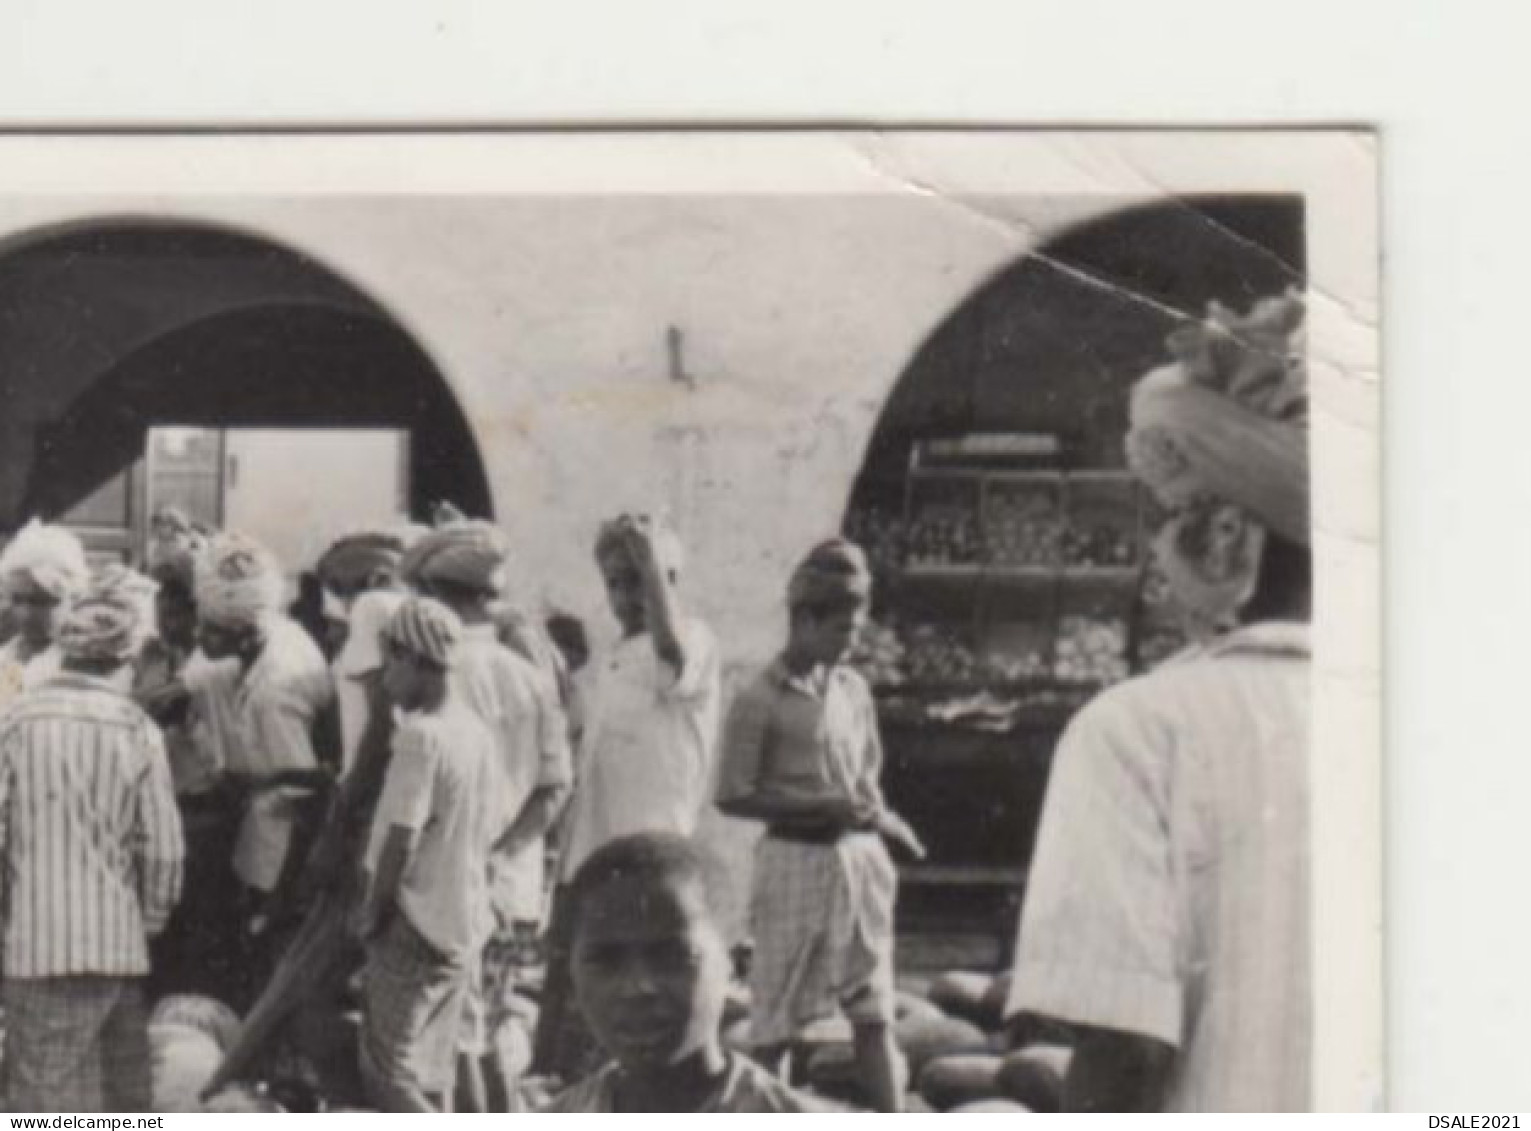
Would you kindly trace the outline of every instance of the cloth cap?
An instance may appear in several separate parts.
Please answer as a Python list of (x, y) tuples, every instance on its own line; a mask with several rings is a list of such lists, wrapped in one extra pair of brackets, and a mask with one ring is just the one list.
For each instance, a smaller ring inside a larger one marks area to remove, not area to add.
[(397, 574), (406, 551), (426, 532), (424, 528), (401, 524), (395, 527), (352, 532), (337, 539), (317, 560), (315, 571), (324, 585), (332, 590), (348, 592), (358, 589), (378, 572)]
[(143, 644), (147, 626), (141, 604), (121, 589), (93, 589), (72, 599), (61, 616), (56, 637), (57, 646), (66, 659), (121, 664), (132, 658)]
[(284, 599), (285, 583), (279, 564), (271, 553), (253, 538), (237, 533), (223, 533), (214, 538), (196, 564), (195, 593), (199, 615), (211, 622), (234, 626), (251, 625), (280, 610)]
[(0, 579), (8, 583), (17, 575), (29, 578), (31, 582), (60, 601), (66, 600), (83, 589), (89, 582), (89, 567), (83, 547), (74, 535), (62, 527), (43, 524), (34, 518), (20, 530), (0, 554)]
[(418, 587), (439, 583), (448, 583), (494, 595), (502, 593), (506, 584), (505, 568), (510, 552), (508, 535), (498, 527), (487, 521), (454, 518), (426, 533), (404, 553), (400, 563), (400, 573), (409, 584)]
[(844, 538), (833, 538), (820, 543), (812, 549), (794, 571), (788, 585), (788, 605), (793, 608), (804, 605), (862, 604), (870, 600), (873, 580), (865, 553), (858, 545)]
[(667, 574), (679, 575), (684, 568), (685, 556), (680, 539), (668, 522), (661, 516), (643, 513), (621, 514), (602, 524), (598, 531), (595, 546), (595, 558), (600, 559), (612, 556), (630, 557), (625, 531), (632, 523), (645, 523), (649, 526), (658, 564)]
[(1294, 294), (1258, 302), (1247, 316), (1237, 316), (1214, 304), (1205, 322), (1179, 331), (1168, 340), (1177, 361), (1149, 372), (1138, 384), (1131, 397), (1131, 428), (1126, 443), (1128, 459), (1134, 471), (1166, 505), (1178, 507), (1207, 496), (1236, 504), (1277, 534), (1304, 546), (1310, 543), (1310, 498), (1307, 427), (1307, 377), (1300, 331), (1302, 305)]
[(443, 668), (453, 667), (463, 631), (462, 623), (456, 614), (444, 604), (431, 598), (412, 597), (405, 600), (388, 620), (382, 634), (388, 643)]

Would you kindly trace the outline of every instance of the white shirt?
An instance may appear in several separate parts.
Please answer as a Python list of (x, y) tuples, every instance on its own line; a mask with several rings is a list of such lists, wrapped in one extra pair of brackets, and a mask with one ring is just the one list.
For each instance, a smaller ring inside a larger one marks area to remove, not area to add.
[(1246, 628), (1193, 655), (1110, 690), (1092, 703), (1072, 722), (1056, 753), (1027, 890), (1008, 1014), (1024, 1012), (1156, 1038), (1178, 1050), (1166, 1106), (1171, 1111), (1309, 1111), (1312, 1003), (1310, 999), (1308, 785), (1310, 653), (1306, 626), (1268, 624)]
[[(317, 769), (319, 764), (313, 745), (313, 731), (317, 717), (332, 695), (329, 669), (315, 643), (300, 625), (286, 617), (274, 617), (268, 628), (265, 646), (248, 671), (242, 673), (238, 663), (217, 662), (186, 681), (188, 689), (202, 695), (220, 734), (217, 742), (229, 771), (258, 777), (288, 771)], [(273, 891), (285, 864), (295, 818), (291, 802), (304, 791), (285, 787), (260, 791), (250, 800), (234, 850), (234, 871), (244, 883), (261, 891)]]
[(658, 659), (651, 636), (646, 633), (624, 639), (609, 655), (592, 660), (592, 684), (560, 877), (568, 882), (589, 854), (615, 838), (639, 832), (671, 832), (688, 836), (694, 832), (709, 791), (720, 718), (721, 666), (715, 638), (704, 623), (688, 618), (679, 627), (686, 664), (678, 673)]
[(364, 679), (383, 666), (381, 634), (389, 619), (406, 599), (405, 593), (388, 590), (373, 590), (359, 595), (349, 610), (346, 643), (334, 660), (333, 671), (341, 738), (341, 775), (349, 774), (369, 718), (370, 706)]
[(452, 960), (464, 960), (486, 940), (490, 925), (487, 889), (489, 848), (504, 821), (504, 810), (499, 804), (493, 738), (486, 726), (464, 705), (454, 700), (438, 714), (406, 714), (394, 736), (392, 755), (373, 819), (367, 866), (374, 875), (389, 828), (401, 826), (417, 834), (397, 895), (398, 906), (418, 932)]
[[(569, 785), (574, 777), (566, 723), (552, 682), (526, 659), (499, 642), (494, 624), (466, 625), (452, 675), (454, 691), (492, 731), (496, 739), (497, 765), (503, 780), (503, 802), (510, 821), (516, 820), (535, 790), (552, 785)], [(491, 900), (501, 927), (508, 929), (515, 920), (536, 921), (542, 918), (545, 844), (540, 838), (513, 856), (496, 855), (491, 861)]]

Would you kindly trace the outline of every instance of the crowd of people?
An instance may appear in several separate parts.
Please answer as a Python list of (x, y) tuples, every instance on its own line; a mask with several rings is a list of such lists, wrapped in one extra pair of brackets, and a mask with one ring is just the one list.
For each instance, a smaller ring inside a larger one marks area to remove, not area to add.
[[(165, 991), (206, 992), (278, 1029), (293, 986), (333, 994), (360, 971), (359, 1069), (370, 1105), (382, 1111), (517, 1110), (520, 1073), (561, 1082), (550, 1111), (810, 1111), (822, 1102), (797, 1090), (806, 1027), (837, 1012), (850, 1023), (859, 1093), (874, 1111), (901, 1111), (909, 1081), (895, 1039), (894, 854), (924, 855), (919, 836), (883, 799), (876, 704), (848, 660), (870, 608), (873, 578), (862, 550), (840, 537), (815, 545), (784, 580), (785, 640), (779, 655), (724, 705), (719, 642), (683, 601), (683, 548), (661, 520), (625, 513), (600, 527), (592, 553), (621, 635), (611, 649), (593, 655), (574, 621), (537, 622), (505, 604), (513, 548), (500, 528), (444, 508), (432, 524), (347, 532), (312, 565), (329, 615), (306, 628), (286, 611), (288, 572), (263, 545), (238, 532), (205, 530), (174, 511), (158, 514), (142, 568), (95, 568), (67, 530), (32, 522), (0, 554), (10, 639), (0, 650), (0, 787), (5, 1101), (13, 1111), (149, 1109), (146, 1002)], [(1019, 1032), (1034, 1019), (1066, 1026), (1076, 1046), (1067, 1093), (1076, 1107), (1305, 1106), (1307, 1081), (1306, 664), (1310, 590), (1303, 378), (1291, 345), (1301, 308), (1281, 298), (1242, 318), (1223, 312), (1171, 342), (1176, 364), (1148, 376), (1133, 396), (1132, 464), (1172, 509), (1158, 548), (1172, 582), (1207, 630), (1207, 643), (1173, 664), (1109, 692), (1079, 715), (1060, 745), (1024, 913), (1010, 1006)], [(750, 883), (752, 1056), (724, 1047), (719, 1024), (735, 961), (719, 921), (719, 870), (693, 836), (707, 806), (763, 826)], [(539, 1004), (529, 1064), (510, 1070), (493, 1038), (530, 979)]]

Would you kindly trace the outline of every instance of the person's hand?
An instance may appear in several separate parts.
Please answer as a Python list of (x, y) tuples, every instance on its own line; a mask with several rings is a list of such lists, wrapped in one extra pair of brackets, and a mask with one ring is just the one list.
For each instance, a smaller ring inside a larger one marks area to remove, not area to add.
[(897, 813), (886, 809), (879, 812), (876, 819), (876, 831), (892, 844), (901, 848), (915, 861), (925, 860), (927, 853), (925, 847), (916, 833)]
[(876, 810), (872, 806), (861, 800), (850, 798), (834, 798), (823, 803), (822, 817), (837, 827), (849, 831), (864, 830), (874, 828), (877, 818)]

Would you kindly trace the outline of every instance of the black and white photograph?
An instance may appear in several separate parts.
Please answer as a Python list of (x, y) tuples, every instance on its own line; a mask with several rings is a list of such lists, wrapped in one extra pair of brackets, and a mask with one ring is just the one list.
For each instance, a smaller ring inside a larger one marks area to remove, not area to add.
[(13, 135), (0, 137), (0, 1101), (8, 1112), (1301, 1112), (1383, 1104), (1377, 138), (1361, 130), (992, 130)]

